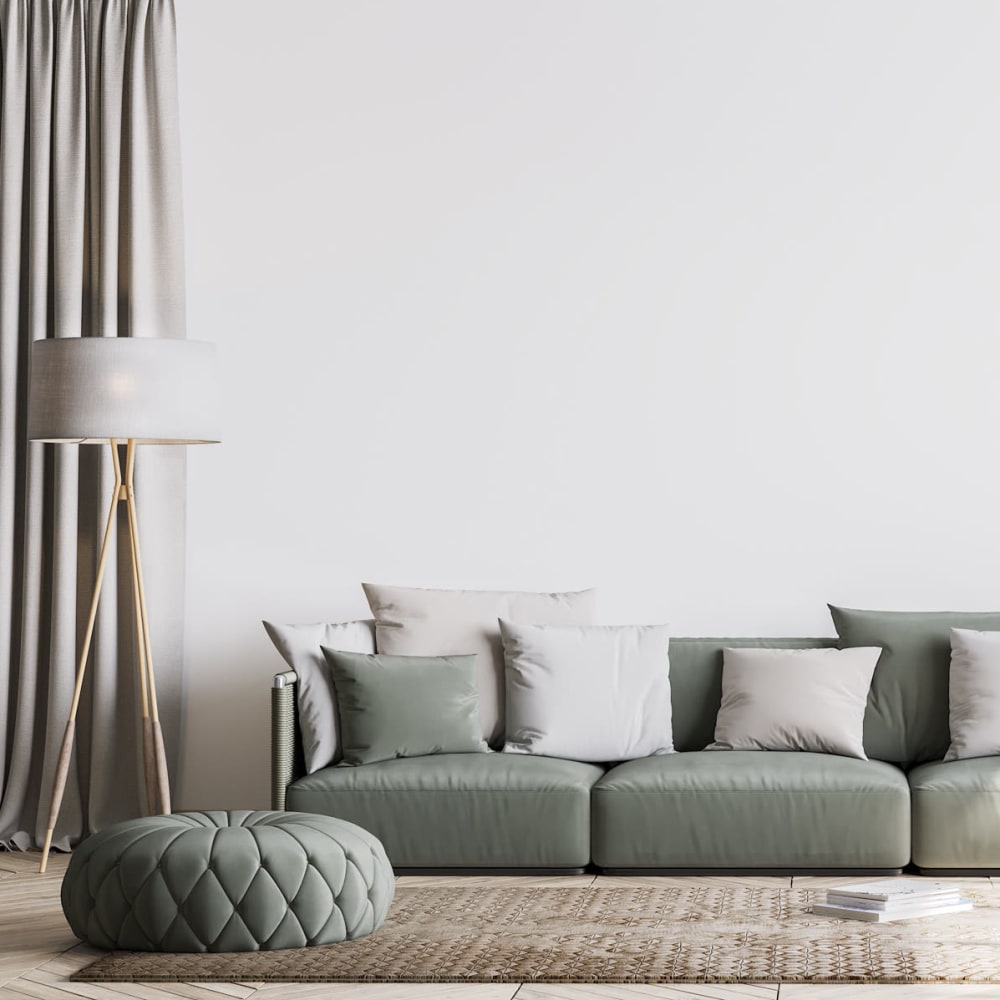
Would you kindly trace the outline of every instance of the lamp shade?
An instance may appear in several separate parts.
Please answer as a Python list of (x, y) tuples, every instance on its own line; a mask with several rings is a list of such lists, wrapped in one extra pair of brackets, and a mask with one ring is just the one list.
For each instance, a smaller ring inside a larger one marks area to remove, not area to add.
[(177, 339), (114, 337), (40, 339), (32, 344), (28, 415), (28, 438), (37, 441), (102, 444), (113, 438), (149, 444), (183, 444), (216, 443), (219, 439), (217, 364), (214, 344)]

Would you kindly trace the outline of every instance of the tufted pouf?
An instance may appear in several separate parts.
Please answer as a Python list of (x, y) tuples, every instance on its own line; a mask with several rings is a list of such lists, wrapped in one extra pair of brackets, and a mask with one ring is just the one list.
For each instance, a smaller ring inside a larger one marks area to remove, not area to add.
[(73, 853), (62, 886), (62, 907), (73, 932), (85, 942), (100, 948), (173, 952), (214, 952), (283, 949), (336, 942), (366, 936), (382, 924), (394, 894), (394, 875), (380, 840), (357, 825), (326, 816), (292, 812), (239, 811), (178, 813), (124, 821), (89, 837)]

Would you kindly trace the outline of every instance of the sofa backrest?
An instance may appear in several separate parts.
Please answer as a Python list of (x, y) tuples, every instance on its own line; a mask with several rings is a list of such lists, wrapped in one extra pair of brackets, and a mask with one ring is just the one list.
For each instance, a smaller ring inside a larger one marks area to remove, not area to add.
[[(897, 643), (892, 650), (897, 654), (893, 661), (879, 662), (873, 678), (864, 721), (864, 747), (870, 758), (905, 765), (941, 758), (948, 746), (948, 675), (949, 647), (947, 638), (936, 637), (929, 663), (926, 651), (927, 639), (921, 638), (916, 652)], [(713, 741), (716, 716), (720, 707), (723, 651), (726, 647), (837, 648), (837, 638), (672, 638), (670, 645), (670, 669), (674, 747), (681, 751), (700, 750)]]
[(713, 741), (716, 718), (721, 702), (723, 658), (723, 650), (728, 647), (764, 647), (793, 649), (828, 648), (837, 646), (836, 638), (672, 638), (670, 644), (670, 674), (674, 747), (680, 751), (700, 750)]

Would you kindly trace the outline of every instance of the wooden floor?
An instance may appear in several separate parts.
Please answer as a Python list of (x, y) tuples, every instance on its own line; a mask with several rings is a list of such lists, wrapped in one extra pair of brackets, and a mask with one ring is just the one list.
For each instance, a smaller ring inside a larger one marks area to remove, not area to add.
[[(844, 986), (787, 985), (783, 986), (727, 985), (628, 986), (616, 985), (400, 985), (215, 983), (211, 984), (89, 984), (68, 982), (68, 976), (101, 953), (78, 942), (65, 923), (59, 901), (59, 891), (68, 856), (53, 855), (46, 875), (37, 874), (38, 854), (0, 853), (0, 998), (41, 998), (45, 1000), (71, 1000), (75, 997), (116, 1000), (127, 997), (163, 1000), (172, 996), (208, 1000), (254, 997), (264, 1000), (319, 998), (334, 1000), (530, 1000), (578, 1000), (600, 998), (607, 1000), (838, 1000), (955, 1000), (959, 998), (1000, 998), (1000, 988), (992, 985)], [(455, 882), (469, 883), (469, 879), (409, 877), (400, 883)], [(828, 885), (857, 879), (794, 879), (796, 885)], [(791, 879), (733, 879), (729, 882), (753, 881), (774, 886), (791, 883)], [(625, 883), (645, 881), (597, 876), (601, 883)], [(996, 880), (976, 879), (976, 883), (1000, 892)], [(585, 884), (595, 876), (573, 877), (572, 884)]]

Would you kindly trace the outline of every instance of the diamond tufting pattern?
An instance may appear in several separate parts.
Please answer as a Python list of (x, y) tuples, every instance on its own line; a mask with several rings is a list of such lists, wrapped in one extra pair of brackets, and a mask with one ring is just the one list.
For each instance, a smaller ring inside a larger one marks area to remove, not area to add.
[(297, 812), (222, 811), (179, 813), (125, 821), (89, 837), (74, 852), (62, 885), (62, 908), (75, 935), (100, 948), (171, 952), (221, 952), (297, 948), (363, 937), (381, 926), (394, 894), (392, 867), (378, 838), (352, 823), (325, 816)]

